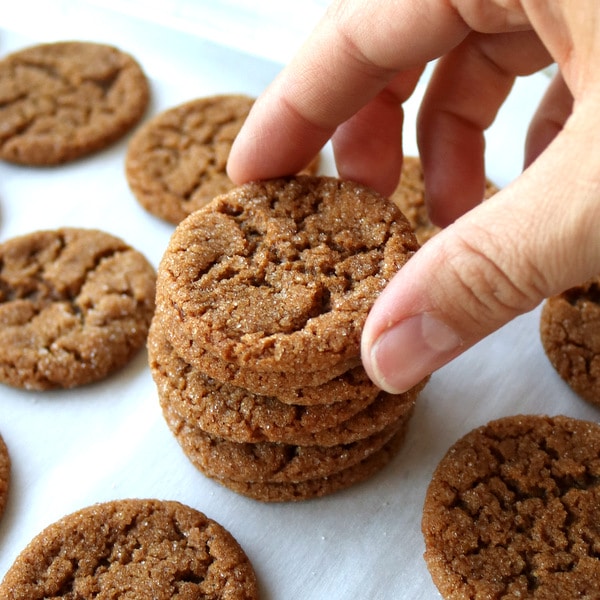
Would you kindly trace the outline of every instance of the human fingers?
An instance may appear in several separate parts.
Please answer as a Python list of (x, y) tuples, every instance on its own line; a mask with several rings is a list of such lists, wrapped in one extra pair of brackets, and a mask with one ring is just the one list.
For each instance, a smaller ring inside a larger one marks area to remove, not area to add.
[(492, 198), (466, 214), (426, 243), (396, 275), (377, 300), (368, 317), (362, 337), (362, 359), (367, 372), (376, 384), (392, 393), (407, 389), (516, 316), (534, 308), (543, 298), (575, 285), (600, 272), (600, 237), (596, 232), (600, 219), (600, 157), (592, 151), (600, 128), (596, 102), (582, 101), (550, 145), (520, 177)]
[(493, 122), (499, 109), (512, 88), (516, 76), (531, 74), (553, 61), (533, 30), (486, 35), (473, 32), (458, 46), (440, 60), (431, 78), (418, 115), (418, 143), (423, 165), (428, 212), (432, 222), (444, 227), (481, 202), (484, 196), (485, 180), (484, 150), (485, 146), (485, 131)]
[(346, 121), (379, 95), (400, 72), (412, 73), (428, 61), (457, 44), (468, 32), (468, 27), (448, 3), (436, 0), (415, 3), (411, 0), (379, 0), (375, 11), (372, 3), (359, 0), (340, 0), (332, 5), (298, 54), (258, 99), (231, 149), (228, 165), (229, 177), (238, 183), (252, 179), (268, 178), (296, 172), (306, 165), (328, 140), (340, 124)]
[(560, 72), (555, 75), (538, 108), (531, 122), (526, 139), (524, 167), (530, 165), (562, 129), (573, 108), (573, 97)]

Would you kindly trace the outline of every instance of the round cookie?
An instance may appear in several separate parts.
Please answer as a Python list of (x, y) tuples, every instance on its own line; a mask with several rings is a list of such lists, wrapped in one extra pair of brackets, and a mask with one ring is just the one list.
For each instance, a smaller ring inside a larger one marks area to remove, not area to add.
[[(302, 405), (322, 404), (325, 397), (328, 402), (341, 401), (356, 398), (356, 392), (372, 393), (369, 383), (355, 371), (362, 368), (359, 356), (341, 362), (328, 368), (314, 370), (300, 369), (292, 371), (259, 371), (249, 368), (242, 368), (238, 365), (219, 358), (206, 352), (200, 345), (194, 351), (194, 367), (214, 379), (240, 387), (257, 394), (276, 396), (281, 402)], [(152, 322), (162, 330), (161, 336), (170, 341), (173, 332), (168, 317), (158, 305)], [(364, 389), (360, 390), (353, 384), (362, 385)]]
[(600, 276), (596, 276), (580, 285), (547, 299), (542, 308), (540, 319), (540, 332), (543, 348), (550, 362), (565, 382), (580, 396), (591, 403), (600, 406)]
[(600, 436), (600, 425), (562, 416), (524, 416), (518, 415), (493, 421), (468, 433), (451, 447), (434, 472), (424, 503), (422, 526), (426, 546), (425, 559), (434, 582), (446, 600), (471, 600), (475, 598), (512, 598), (533, 599), (600, 598), (600, 592)]
[(368, 188), (355, 183), (327, 177), (300, 176), (246, 184), (218, 197), (180, 223), (172, 236), (158, 269), (157, 300), (169, 325), (169, 339), (180, 355), (192, 365), (202, 351), (255, 371), (323, 370), (360, 355), (360, 336), (367, 314), (376, 298), (391, 278), (417, 250), (418, 245), (409, 225), (395, 205)]
[[(226, 174), (226, 166), (232, 144), (243, 124), (254, 102), (254, 98), (243, 95), (226, 94), (194, 99), (169, 109), (155, 116), (136, 132), (129, 145), (126, 160), (126, 176), (132, 192), (143, 207), (151, 213), (171, 223), (176, 224), (220, 194), (227, 192), (235, 186)], [(314, 174), (318, 166), (318, 157), (310, 166), (310, 173)]]
[[(430, 220), (425, 202), (425, 189), (422, 165), (419, 157), (413, 156), (404, 156), (399, 185), (390, 198), (399, 208), (406, 217), (411, 225), (418, 241), (422, 245), (442, 229), (434, 224)], [(487, 199), (497, 192), (498, 188), (490, 181), (486, 180), (484, 198)]]
[(104, 148), (124, 135), (142, 118), (149, 100), (149, 88), (147, 80), (139, 65), (131, 56), (112, 46), (89, 42), (70, 41), (36, 45), (11, 54), (0, 61), (0, 159), (26, 165), (54, 165), (70, 161)]
[(312, 479), (326, 477), (360, 462), (386, 444), (391, 438), (410, 418), (410, 414), (404, 416), (387, 428), (367, 438), (348, 444), (327, 447), (313, 446), (297, 446), (289, 444), (268, 442), (256, 443), (236, 443), (208, 434), (190, 420), (179, 414), (172, 405), (163, 404), (165, 420), (188, 458), (199, 470), (209, 477), (230, 479), (236, 481), (295, 483)]
[(169, 600), (173, 598), (205, 598), (229, 600), (256, 600), (259, 594), (255, 574), (248, 558), (235, 539), (223, 527), (200, 512), (177, 502), (146, 499), (126, 499), (97, 504), (66, 516), (48, 527), (31, 541), (14, 562), (0, 585), (0, 596), (14, 600), (70, 599), (91, 600), (97, 598), (134, 598), (138, 600)]
[(226, 478), (214, 478), (217, 482), (237, 493), (259, 501), (268, 502), (281, 502), (302, 501), (325, 496), (348, 488), (372, 477), (384, 468), (398, 453), (402, 447), (408, 424), (406, 420), (395, 435), (382, 448), (371, 454), (361, 461), (329, 476), (297, 482), (263, 482), (237, 481)]
[(8, 449), (1, 435), (0, 436), (0, 518), (1, 518), (6, 507), (10, 485), (11, 467), (10, 455), (9, 454)]
[(283, 440), (299, 432), (314, 432), (334, 427), (357, 414), (375, 400), (380, 390), (372, 395), (358, 396), (349, 400), (329, 403), (323, 397), (323, 404), (308, 406), (286, 404), (273, 397), (254, 394), (245, 389), (215, 380), (179, 358), (169, 343), (162, 337), (153, 322), (148, 339), (149, 364), (160, 398), (164, 398), (166, 403), (176, 404), (180, 413), (196, 425), (216, 435), (230, 439), (248, 441), (262, 440), (266, 434), (269, 440)]
[(143, 255), (118, 238), (101, 231), (90, 229), (63, 228), (58, 230), (38, 231), (10, 239), (0, 245), (0, 381), (19, 388), (34, 389), (70, 388), (102, 379), (125, 364), (144, 346), (154, 309), (155, 271)]

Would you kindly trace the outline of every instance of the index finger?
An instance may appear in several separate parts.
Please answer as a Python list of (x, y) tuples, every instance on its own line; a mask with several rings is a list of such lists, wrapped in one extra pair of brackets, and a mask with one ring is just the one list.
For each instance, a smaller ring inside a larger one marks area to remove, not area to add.
[[(228, 173), (232, 180), (239, 183), (250, 180), (268, 178), (297, 172), (305, 166), (331, 137), (336, 128), (370, 102), (401, 72), (410, 72), (454, 46), (468, 33), (469, 27), (447, 2), (435, 1), (423, 2), (382, 0), (376, 4), (357, 0), (347, 0), (333, 4), (297, 55), (256, 102), (232, 148), (228, 164)], [(406, 98), (398, 97), (399, 103)]]

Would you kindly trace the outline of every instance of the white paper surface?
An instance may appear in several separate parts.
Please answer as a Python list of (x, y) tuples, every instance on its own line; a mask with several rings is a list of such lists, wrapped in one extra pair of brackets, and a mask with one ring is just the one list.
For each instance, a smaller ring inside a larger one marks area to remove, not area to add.
[[(10, 450), (13, 467), (9, 504), (0, 525), (0, 578), (32, 537), (61, 516), (95, 502), (128, 497), (152, 497), (179, 500), (200, 510), (229, 529), (245, 549), (256, 568), (264, 600), (370, 599), (429, 600), (439, 597), (422, 560), (423, 544), (420, 528), (422, 502), (431, 473), (449, 446), (463, 433), (494, 418), (517, 413), (561, 413), (597, 421), (599, 412), (576, 397), (560, 380), (543, 354), (538, 333), (538, 309), (516, 320), (435, 374), (420, 398), (402, 453), (382, 472), (365, 483), (323, 499), (291, 504), (264, 504), (239, 496), (207, 479), (191, 466), (169, 431), (161, 415), (144, 351), (125, 369), (101, 383), (74, 390), (39, 393), (0, 387), (0, 430)], [(0, 55), (41, 40), (86, 38), (115, 44), (137, 56), (151, 80), (153, 100), (149, 115), (198, 96), (221, 92), (259, 93), (279, 70), (281, 65), (206, 42), (190, 34), (79, 3), (47, 3), (59, 11), (52, 27), (39, 25), (49, 15), (41, 14), (34, 25), (25, 16), (28, 2), (21, 2), (7, 17), (0, 32)], [(144, 253), (156, 267), (174, 228), (145, 212), (131, 195), (122, 171), (127, 139), (108, 150), (71, 165), (37, 170), (0, 163), (0, 241), (37, 229), (65, 226), (98, 227), (119, 236)], [(529, 118), (548, 81), (541, 75), (519, 81), (488, 137), (488, 174), (498, 185), (506, 185), (520, 170), (524, 137)], [(422, 85), (407, 106), (406, 152), (414, 153), (414, 117)], [(326, 151), (323, 172), (333, 173), (331, 156)]]

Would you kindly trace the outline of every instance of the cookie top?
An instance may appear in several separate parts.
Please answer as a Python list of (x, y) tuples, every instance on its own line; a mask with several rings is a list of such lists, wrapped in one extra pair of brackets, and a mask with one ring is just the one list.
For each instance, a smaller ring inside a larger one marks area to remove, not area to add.
[(169, 600), (173, 598), (203, 598), (237, 600), (253, 600), (258, 598), (257, 581), (250, 561), (235, 539), (220, 525), (196, 510), (177, 502), (148, 499), (125, 499), (91, 506), (66, 516), (48, 527), (31, 541), (16, 559), (0, 586), (0, 596), (15, 600), (70, 599), (76, 597), (82, 600), (97, 598), (133, 598), (141, 600)]
[(126, 364), (145, 343), (154, 308), (156, 272), (143, 255), (118, 238), (107, 233), (91, 229), (63, 228), (57, 230), (39, 231), (10, 239), (0, 245), (0, 381), (16, 387), (34, 389), (70, 388), (101, 379)]
[(467, 434), (453, 445), (436, 469), (426, 494), (422, 525), (426, 548), (425, 559), (433, 580), (444, 598), (455, 600), (479, 598), (600, 598), (600, 531), (598, 527), (600, 516), (600, 425), (562, 416), (513, 416), (494, 421)]
[[(398, 206), (413, 228), (418, 241), (422, 245), (442, 229), (434, 224), (430, 220), (425, 202), (425, 186), (422, 165), (419, 157), (413, 156), (405, 156), (403, 160), (400, 182), (390, 199)], [(490, 180), (486, 180), (484, 199), (489, 198), (499, 190)]]
[(181, 222), (173, 234), (159, 267), (157, 298), (170, 324), (170, 340), (181, 356), (193, 364), (196, 355), (206, 351), (226, 361), (265, 371), (321, 370), (360, 355), (360, 335), (368, 312), (381, 290), (417, 249), (418, 245), (408, 223), (394, 205), (368, 188), (355, 183), (326, 177), (299, 176), (243, 185), (216, 199)]
[(6, 506), (10, 484), (11, 466), (10, 456), (6, 445), (1, 435), (0, 436), (0, 518), (4, 512)]
[(163, 219), (176, 224), (219, 194), (229, 191), (234, 186), (226, 172), (226, 165), (231, 146), (254, 103), (254, 99), (243, 95), (220, 95), (195, 99), (167, 110), (153, 117), (138, 130), (129, 143), (126, 159), (126, 176), (133, 194), (146, 210)]
[[(141, 205), (152, 214), (172, 223), (176, 224), (218, 195), (227, 192), (235, 186), (226, 173), (226, 166), (232, 144), (243, 124), (254, 102), (254, 98), (238, 94), (224, 94), (197, 98), (164, 111), (153, 117), (138, 130), (130, 142), (126, 158), (126, 176), (132, 192)], [(307, 168), (307, 174), (315, 174), (319, 164), (318, 155)]]
[(578, 395), (596, 405), (600, 405), (600, 275), (551, 298), (544, 303), (540, 317), (540, 334), (543, 347), (551, 363), (559, 374)]
[(131, 56), (112, 46), (90, 42), (68, 41), (36, 45), (23, 49), (0, 60), (0, 159), (26, 165), (53, 165), (70, 161), (106, 147), (129, 131), (143, 116), (149, 100), (149, 88), (147, 80), (139, 65)]

